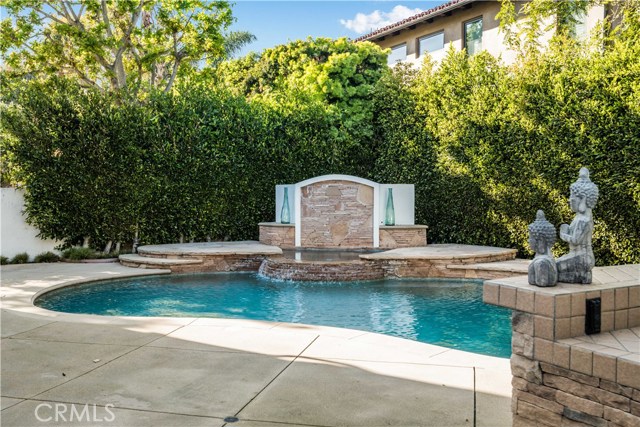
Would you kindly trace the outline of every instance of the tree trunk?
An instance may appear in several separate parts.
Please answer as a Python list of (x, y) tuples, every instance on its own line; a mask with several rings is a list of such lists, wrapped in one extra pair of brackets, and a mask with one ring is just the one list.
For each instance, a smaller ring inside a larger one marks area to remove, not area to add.
[(135, 234), (132, 246), (132, 251), (134, 254), (137, 253), (137, 249), (139, 244), (139, 227), (137, 223), (136, 222), (136, 227)]
[(85, 248), (89, 248), (90, 241), (90, 237), (89, 236), (85, 236), (83, 239), (83, 242), (82, 247)]
[(105, 246), (104, 250), (103, 251), (104, 254), (109, 254), (111, 252), (112, 244), (113, 246), (113, 241), (111, 240), (109, 240)]

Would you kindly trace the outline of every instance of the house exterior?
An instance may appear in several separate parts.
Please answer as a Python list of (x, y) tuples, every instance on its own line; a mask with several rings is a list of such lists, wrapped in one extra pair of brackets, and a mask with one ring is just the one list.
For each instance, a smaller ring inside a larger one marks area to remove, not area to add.
[[(407, 62), (419, 66), (428, 52), (437, 63), (445, 56), (450, 44), (457, 50), (465, 49), (471, 55), (484, 50), (497, 57), (501, 56), (505, 63), (513, 63), (517, 53), (508, 49), (504, 40), (504, 35), (499, 29), (499, 21), (497, 17), (502, 4), (498, 1), (466, 0), (453, 0), (355, 39), (355, 41), (370, 41), (391, 50), (388, 60), (390, 67), (398, 62)], [(603, 5), (592, 6), (584, 17), (579, 17), (575, 30), (576, 37), (586, 37), (599, 21), (605, 18), (607, 11)], [(543, 43), (551, 37), (551, 32), (542, 36)], [(515, 3), (517, 11), (524, 2), (520, 1)]]

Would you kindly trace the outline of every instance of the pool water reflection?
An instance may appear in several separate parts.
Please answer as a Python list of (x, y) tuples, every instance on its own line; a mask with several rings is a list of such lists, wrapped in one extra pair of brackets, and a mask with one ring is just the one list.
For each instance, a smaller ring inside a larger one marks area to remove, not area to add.
[(509, 357), (511, 353), (511, 333), (510, 310), (482, 303), (482, 286), (480, 281), (427, 279), (390, 279), (362, 282), (301, 282), (277, 281), (261, 277), (254, 273), (210, 273), (203, 274), (155, 276), (91, 283), (57, 290), (41, 295), (34, 304), (45, 309), (74, 313), (127, 316), (162, 316), (238, 318), (342, 327), (386, 334), (457, 349), (501, 357)]

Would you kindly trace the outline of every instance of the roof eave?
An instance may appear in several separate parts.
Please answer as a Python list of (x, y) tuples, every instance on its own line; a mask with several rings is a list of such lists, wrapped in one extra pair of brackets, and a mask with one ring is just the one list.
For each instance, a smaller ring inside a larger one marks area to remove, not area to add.
[(422, 23), (422, 22), (445, 14), (477, 1), (479, 0), (462, 0), (459, 2), (435, 11), (429, 14), (395, 27), (393, 27), (378, 33), (374, 32), (368, 35), (358, 38), (357, 41), (371, 41), (405, 29), (410, 26)]

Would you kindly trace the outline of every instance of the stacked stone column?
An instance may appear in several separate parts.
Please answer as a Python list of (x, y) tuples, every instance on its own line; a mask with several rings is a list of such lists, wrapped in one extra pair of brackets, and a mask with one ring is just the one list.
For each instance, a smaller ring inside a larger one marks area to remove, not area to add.
[[(485, 282), (484, 302), (512, 308), (512, 354), (511, 363), (513, 378), (512, 412), (514, 426), (559, 426), (640, 427), (640, 286), (588, 287), (562, 284), (557, 288), (535, 288), (518, 278)], [(585, 299), (599, 297), (602, 301), (602, 333), (585, 337)]]

